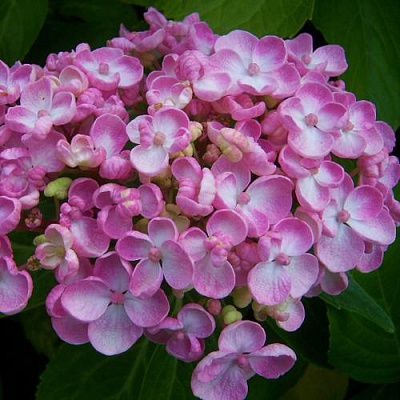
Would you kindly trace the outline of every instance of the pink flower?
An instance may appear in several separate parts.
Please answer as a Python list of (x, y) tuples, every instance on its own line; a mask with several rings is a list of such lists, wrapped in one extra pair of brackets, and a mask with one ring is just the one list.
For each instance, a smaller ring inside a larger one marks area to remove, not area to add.
[(59, 126), (67, 123), (71, 121), (75, 114), (76, 108), (75, 98), (72, 93), (66, 92), (62, 92), (56, 93), (53, 97), (53, 90), (49, 79), (43, 78), (35, 82), (29, 84), (21, 94), (20, 105), (9, 108), (8, 112), (5, 118), (5, 122), (10, 129), (27, 134), (31, 134), (38, 139), (45, 139), (50, 131), (53, 125)]
[(176, 203), (185, 215), (190, 216), (205, 216), (210, 214), (214, 209), (211, 203), (214, 201), (216, 190), (215, 179), (213, 173), (207, 168), (202, 169), (196, 160), (192, 157), (178, 157), (172, 164), (172, 173), (179, 183), (179, 187), (176, 199)]
[(79, 321), (88, 323), (88, 337), (91, 344), (100, 352), (107, 355), (119, 354), (129, 349), (138, 339), (142, 335), (143, 327), (155, 326), (165, 318), (169, 310), (169, 303), (163, 291), (159, 290), (151, 297), (144, 299), (140, 299), (132, 295), (128, 290), (129, 279), (132, 271), (130, 264), (122, 259), (115, 253), (111, 252), (97, 259), (92, 277), (80, 280), (66, 287), (61, 297), (61, 303), (64, 308), (71, 316)]
[(274, 226), (273, 230), (260, 239), (258, 245), (259, 255), (263, 261), (259, 263), (249, 272), (248, 279), (248, 285), (253, 297), (258, 303), (268, 305), (276, 305), (287, 299), (288, 295), (294, 298), (299, 298), (305, 294), (313, 285), (317, 279), (319, 271), (318, 260), (314, 255), (305, 253), (312, 247), (313, 237), (310, 227), (304, 222), (295, 218), (287, 218), (282, 220)]
[(207, 234), (200, 229), (195, 227), (189, 229), (181, 234), (180, 241), (185, 249), (194, 261), (194, 266), (193, 283), (196, 290), (201, 294), (216, 299), (225, 297), (229, 295), (235, 285), (235, 274), (232, 266), (228, 260), (228, 254), (231, 249), (245, 240), (248, 231), (246, 222), (236, 212), (229, 210), (218, 210), (211, 216), (207, 222), (206, 229)]
[(193, 303), (189, 303), (182, 307), (178, 313), (176, 318), (168, 317), (163, 320), (160, 324), (153, 328), (148, 328), (145, 332), (145, 336), (156, 343), (166, 344), (166, 348), (167, 352), (177, 358), (186, 362), (191, 362), (201, 357), (204, 352), (204, 339), (210, 336), (215, 331), (215, 323), (214, 319), (204, 308), (197, 304)]
[(317, 83), (306, 83), (296, 92), (296, 96), (288, 99), (281, 103), (279, 110), (283, 122), (285, 127), (289, 132), (288, 139), (289, 144), (295, 152), (304, 157), (319, 159), (327, 155), (331, 150), (334, 144), (334, 134), (339, 134), (340, 122), (341, 118), (345, 115), (346, 109), (340, 104), (334, 102), (333, 95), (327, 87)]
[(334, 77), (340, 75), (345, 72), (348, 66), (345, 57), (344, 49), (340, 46), (336, 45), (328, 45), (320, 47), (313, 52), (313, 41), (312, 36), (306, 33), (302, 33), (295, 38), (290, 40), (286, 40), (286, 44), (289, 56), (289, 61), (293, 61), (301, 75), (305, 75), (310, 70), (318, 71), (329, 77)]
[(340, 187), (332, 190), (332, 200), (328, 207), (323, 211), (322, 218), (325, 233), (315, 245), (315, 252), (321, 262), (332, 272), (343, 272), (354, 268), (363, 255), (365, 247), (364, 240), (381, 245), (388, 245), (395, 240), (396, 232), (395, 225), (389, 213), (383, 206), (383, 199), (381, 193), (373, 187), (364, 185), (355, 188), (351, 178), (346, 174)]
[(53, 269), (57, 268), (56, 273), (57, 280), (60, 282), (64, 281), (65, 277), (74, 273), (79, 269), (79, 262), (76, 253), (72, 250), (73, 236), (69, 230), (61, 225), (51, 224), (46, 229), (45, 234), (46, 242), (39, 245), (36, 249), (35, 255), (39, 259), (42, 266), (46, 269)]
[(160, 109), (154, 116), (139, 116), (127, 125), (127, 133), (131, 141), (139, 145), (133, 148), (131, 152), (131, 161), (133, 166), (141, 173), (148, 176), (155, 176), (161, 172), (168, 164), (169, 154), (176, 153), (184, 149), (189, 145), (191, 138), (191, 134), (189, 130), (189, 121), (187, 116), (183, 111), (173, 108)]
[(178, 241), (178, 231), (173, 221), (167, 218), (154, 218), (149, 222), (148, 229), (148, 235), (135, 231), (127, 232), (117, 243), (116, 250), (120, 256), (129, 261), (140, 260), (133, 272), (130, 284), (130, 290), (136, 296), (151, 296), (159, 289), (164, 276), (167, 282), (172, 288), (180, 290), (188, 288), (192, 284), (193, 268), (193, 263), (181, 244)]
[(33, 284), (31, 277), (27, 271), (19, 271), (16, 266), (12, 258), (7, 256), (5, 257), (0, 257), (0, 312), (9, 315), (16, 314), (26, 307), (28, 301), (32, 294)]
[(28, 85), (31, 79), (32, 66), (26, 64), (22, 66), (20, 63), (16, 63), (11, 69), (2, 61), (0, 61), (0, 105), (5, 104), (11, 104), (15, 102), (19, 97), (24, 88)]
[(241, 400), (245, 399), (248, 389), (246, 381), (256, 374), (268, 379), (275, 379), (288, 371), (293, 365), (296, 360), (296, 355), (291, 349), (282, 344), (272, 344), (264, 346), (266, 335), (262, 327), (257, 323), (250, 321), (239, 321), (228, 326), (222, 331), (218, 341), (219, 350), (208, 354), (196, 367), (192, 376), (192, 389), (195, 396), (205, 400)]
[(103, 91), (110, 91), (119, 88), (128, 88), (140, 82), (143, 76), (143, 68), (137, 58), (124, 55), (123, 51), (116, 48), (104, 47), (92, 51), (85, 49), (77, 53), (73, 63), (85, 72), (91, 85)]
[(266, 36), (260, 39), (248, 32), (239, 30), (235, 30), (224, 36), (219, 37), (215, 44), (215, 53), (211, 58), (210, 63), (215, 71), (228, 73), (232, 82), (227, 94), (237, 95), (244, 91), (254, 95), (271, 95), (277, 98), (284, 98), (294, 93), (300, 84), (300, 77), (295, 67), (291, 64), (287, 63), (287, 53), (284, 41), (280, 38), (273, 36)]

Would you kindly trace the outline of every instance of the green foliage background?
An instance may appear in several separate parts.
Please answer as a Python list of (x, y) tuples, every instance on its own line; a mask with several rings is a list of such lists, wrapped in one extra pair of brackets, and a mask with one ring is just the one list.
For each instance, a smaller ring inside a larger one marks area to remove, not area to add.
[[(148, 6), (156, 6), (169, 18), (178, 20), (195, 10), (219, 35), (238, 28), (248, 30), (259, 36), (273, 34), (286, 38), (293, 37), (301, 31), (311, 32), (317, 44), (336, 43), (345, 47), (349, 68), (344, 77), (347, 89), (353, 91), (359, 99), (368, 99), (377, 105), (378, 117), (398, 129), (400, 124), (400, 1), (394, 0), (208, 0), (1, 0), (0, 5), (0, 58), (10, 65), (18, 59), (43, 65), (48, 53), (72, 50), (79, 42), (87, 42), (94, 48), (104, 45), (107, 39), (117, 36), (120, 22), (131, 30), (147, 29), (141, 15)], [(265, 323), (269, 341), (285, 342), (297, 352), (299, 360), (292, 372), (275, 381), (268, 381), (255, 377), (249, 383), (249, 399), (278, 400), (390, 400), (399, 398), (400, 358), (400, 314), (397, 307), (400, 302), (400, 243), (399, 239), (386, 253), (383, 267), (370, 274), (351, 273), (349, 290), (336, 297), (325, 295), (306, 301), (307, 318), (301, 329), (293, 333), (283, 332), (272, 322)], [(60, 342), (52, 331), (49, 318), (44, 311), (44, 298), (55, 282), (51, 273), (42, 271), (34, 274), (35, 292), (26, 310), (19, 316), (0, 320), (0, 329), (11, 337), (19, 329), (18, 342), (14, 357), (5, 352), (0, 367), (0, 399), (20, 398), (42, 400), (180, 400), (193, 399), (190, 388), (190, 375), (195, 365), (181, 363), (166, 354), (163, 348), (142, 340), (124, 355), (109, 357), (98, 354), (88, 345), (74, 347)], [(22, 264), (33, 252), (32, 237), (23, 233), (13, 233), (11, 237), (17, 263)], [(27, 364), (27, 387), (14, 387), (24, 376), (16, 378), (13, 365), (16, 369)], [(42, 374), (35, 396), (38, 374)], [(52, 213), (51, 204), (43, 211)]]

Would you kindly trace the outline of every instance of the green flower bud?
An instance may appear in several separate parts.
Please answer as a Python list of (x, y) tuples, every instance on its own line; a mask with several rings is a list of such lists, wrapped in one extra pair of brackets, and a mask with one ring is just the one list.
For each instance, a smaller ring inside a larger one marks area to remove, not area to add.
[(55, 197), (59, 200), (63, 200), (67, 198), (69, 186), (71, 185), (72, 181), (72, 179), (67, 177), (62, 177), (50, 182), (49, 182), (44, 191), (44, 195), (47, 197)]

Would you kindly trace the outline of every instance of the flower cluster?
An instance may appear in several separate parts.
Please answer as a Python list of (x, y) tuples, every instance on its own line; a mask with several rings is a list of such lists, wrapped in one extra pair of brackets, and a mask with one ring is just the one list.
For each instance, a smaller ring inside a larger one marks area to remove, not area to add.
[[(274, 379), (289, 370), (297, 359), (293, 351), (283, 344), (264, 345), (266, 335), (261, 324), (242, 317), (263, 321), (269, 316), (284, 330), (295, 331), (306, 317), (301, 297), (318, 295), (322, 291), (336, 295), (348, 287), (347, 271), (356, 268), (365, 273), (380, 267), (386, 247), (395, 240), (395, 228), (400, 219), (400, 204), (394, 199), (392, 190), (400, 178), (399, 160), (391, 155), (395, 142), (394, 131), (384, 122), (376, 120), (375, 106), (345, 90), (344, 82), (336, 78), (348, 68), (342, 47), (328, 44), (313, 51), (312, 37), (306, 33), (288, 41), (274, 36), (260, 38), (239, 29), (220, 37), (194, 14), (179, 22), (168, 21), (152, 7), (144, 14), (150, 30), (134, 33), (121, 26), (120, 36), (109, 41), (106, 47), (94, 50), (82, 43), (73, 51), (49, 55), (45, 66), (0, 63), (0, 312), (11, 315), (24, 309), (32, 293), (34, 268), (53, 270), (58, 283), (48, 295), (46, 305), (55, 331), (62, 340), (75, 345), (89, 342), (98, 351), (109, 356), (126, 351), (143, 335), (153, 342), (165, 344), (168, 353), (187, 363), (203, 357), (206, 338), (222, 328), (217, 350), (208, 354), (195, 368), (192, 379), (193, 394), (206, 400), (241, 400), (247, 396), (247, 380), (255, 374)], [(17, 269), (7, 233), (21, 229), (37, 231), (35, 255)], [(40, 193), (54, 198), (57, 218), (48, 221), (42, 217)], [(346, 172), (343, 160), (354, 167)]]

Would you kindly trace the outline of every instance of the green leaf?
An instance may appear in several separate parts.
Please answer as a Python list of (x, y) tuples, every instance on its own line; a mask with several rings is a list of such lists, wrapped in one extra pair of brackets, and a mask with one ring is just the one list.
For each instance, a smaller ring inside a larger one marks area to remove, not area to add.
[(82, 42), (89, 43), (92, 48), (102, 47), (106, 45), (106, 41), (114, 37), (118, 36), (119, 27), (122, 22), (128, 29), (134, 29), (139, 20), (135, 7), (128, 4), (124, 4), (122, 0), (87, 0), (83, 1), (75, 0), (52, 0), (50, 3), (50, 10), (49, 15), (37, 40), (27, 56), (30, 62), (34, 62), (42, 65), (45, 61), (48, 54), (52, 52), (57, 53), (60, 51), (69, 51), (76, 48), (77, 45)]
[(389, 384), (387, 385), (370, 385), (364, 390), (360, 393), (352, 397), (348, 400), (398, 400), (400, 396), (399, 384)]
[(187, 15), (193, 12), (198, 12), (202, 20), (205, 20), (216, 33), (223, 34), (235, 29), (245, 29), (261, 37), (262, 36), (274, 34), (284, 37), (290, 37), (295, 35), (301, 28), (306, 21), (312, 14), (314, 4), (314, 0), (252, 0), (248, 1), (238, 0), (193, 0), (189, 1), (181, 0), (174, 1), (162, 0), (155, 3), (165, 14), (169, 19), (182, 19)]
[(35, 252), (35, 247), (33, 244), (33, 239), (39, 234), (31, 231), (13, 231), (8, 234), (9, 239), (10, 239), (13, 251), (14, 260), (18, 266), (25, 264), (29, 257), (31, 257)]
[(344, 375), (337, 371), (324, 368), (317, 367), (314, 365), (309, 365), (305, 373), (296, 385), (286, 393), (287, 394), (279, 399), (282, 400), (319, 400), (323, 399), (328, 400), (343, 400), (346, 395), (348, 383), (348, 378)]
[(399, 240), (390, 246), (385, 254), (383, 265), (377, 270), (368, 274), (354, 273), (353, 276), (360, 285), (384, 310), (392, 320), (395, 328), (394, 333), (389, 333), (361, 316), (344, 310), (339, 310), (332, 308), (327, 309), (330, 322), (330, 344), (329, 359), (332, 364), (356, 380), (372, 383), (389, 383), (398, 381), (400, 374), (400, 314), (397, 307), (400, 302), (400, 286), (398, 258), (400, 251), (400, 241)]
[(379, 119), (385, 120), (396, 129), (400, 123), (400, 77), (398, 70), (400, 63), (400, 30), (398, 25), (400, 17), (400, 2), (396, 0), (383, 1), (377, 0), (357, 0), (353, 1), (343, 0), (318, 0), (315, 4), (315, 8), (312, 20), (315, 26), (321, 31), (328, 42), (339, 44), (344, 47), (349, 66), (348, 70), (343, 76), (346, 82), (346, 89), (354, 92), (358, 98), (371, 100), (376, 104)]
[(194, 400), (190, 387), (190, 377), (193, 366), (177, 360), (166, 353), (164, 346), (155, 345), (143, 338), (128, 351), (118, 356), (107, 357), (96, 352), (89, 344), (81, 346), (63, 345), (55, 357), (51, 360), (41, 378), (37, 393), (36, 400), (80, 400), (85, 399), (108, 400), (124, 400), (128, 399), (143, 400), (157, 399), (170, 400)]
[(330, 367), (327, 360), (329, 331), (325, 304), (320, 299), (316, 298), (309, 299), (303, 298), (302, 301), (305, 307), (306, 315), (303, 325), (296, 332), (287, 332), (279, 328), (274, 321), (267, 320), (263, 325), (266, 329), (268, 342), (272, 342), (268, 338), (271, 331), (276, 335), (279, 341), (287, 345), (293, 349), (297, 355), (310, 362), (323, 367)]
[(49, 359), (55, 356), (57, 350), (61, 342), (60, 340), (54, 331), (51, 324), (51, 320), (44, 307), (39, 307), (32, 309), (28, 312), (24, 312), (17, 315), (15, 317), (21, 324), (24, 330), (25, 336), (31, 343), (37, 352), (44, 355)]
[(45, 20), (47, 12), (48, 4), (48, 0), (2, 0), (0, 3), (0, 59), (11, 65), (18, 60), (22, 60), (34, 42)]
[(375, 323), (392, 334), (395, 330), (394, 324), (387, 314), (377, 302), (353, 279), (351, 275), (349, 275), (349, 285), (347, 289), (339, 295), (333, 296), (324, 293), (319, 296), (327, 303), (338, 309), (344, 309), (348, 311), (356, 313)]
[[(258, 375), (256, 375), (248, 381), (249, 392), (245, 400), (277, 400), (283, 395), (292, 387), (297, 383), (304, 373), (307, 364), (299, 358), (293, 368), (281, 377), (277, 379), (266, 379)], [(270, 339), (267, 344), (272, 342)]]

